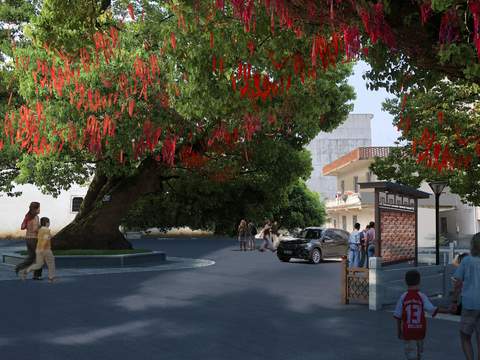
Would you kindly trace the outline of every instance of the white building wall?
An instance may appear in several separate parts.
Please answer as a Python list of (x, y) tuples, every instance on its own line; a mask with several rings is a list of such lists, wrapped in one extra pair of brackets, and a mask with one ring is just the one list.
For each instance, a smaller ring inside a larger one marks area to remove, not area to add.
[(4, 238), (21, 237), (25, 235), (25, 231), (19, 229), (25, 215), (28, 211), (29, 203), (35, 201), (40, 202), (41, 206), (40, 218), (44, 216), (50, 218), (51, 222), (51, 228), (53, 233), (57, 232), (72, 221), (76, 215), (72, 210), (72, 201), (73, 197), (84, 197), (89, 188), (75, 185), (68, 191), (63, 191), (57, 198), (47, 195), (42, 194), (39, 189), (32, 185), (24, 185), (15, 187), (14, 191), (22, 191), (22, 195), (18, 197), (9, 197), (4, 194), (0, 194), (0, 238)]
[[(478, 232), (478, 220), (476, 214), (477, 213), (476, 208), (467, 204), (462, 203), (460, 197), (456, 196), (457, 207), (457, 211), (453, 212), (455, 214), (446, 213), (452, 220), (448, 222), (448, 226), (447, 230), (449, 235), (455, 235), (457, 232), (472, 235)], [(441, 203), (441, 197), (440, 200)]]
[(336, 177), (334, 176), (329, 176), (332, 178), (337, 179), (336, 186), (336, 191), (341, 193), (341, 182), (344, 181), (345, 191), (355, 192), (354, 185), (354, 178), (358, 176), (358, 183), (377, 181), (377, 176), (369, 171), (369, 167), (373, 162), (373, 160), (362, 160), (362, 166), (352, 170), (347, 173), (343, 173)]
[(334, 197), (337, 190), (336, 180), (335, 177), (326, 177), (322, 175), (322, 170), (324, 166), (356, 148), (367, 146), (371, 146), (372, 142), (371, 129), (371, 124), (372, 114), (350, 114), (345, 122), (330, 133), (321, 132), (311, 143), (307, 145), (307, 149), (311, 152), (313, 170), (310, 178), (307, 182), (307, 186), (313, 191), (319, 193), (322, 198), (326, 199)]
[[(447, 224), (447, 233), (442, 235), (450, 241), (457, 241), (458, 246), (465, 248), (469, 248), (469, 242), (473, 234), (479, 231), (480, 225), (479, 218), (480, 212), (474, 207), (463, 203), (458, 195), (453, 194), (446, 187), (440, 198), (440, 219), (445, 217)], [(420, 199), (418, 210), (418, 239), (419, 247), (435, 247), (435, 202), (432, 190), (425, 181), (420, 186), (419, 190), (432, 194), (429, 200)], [(329, 220), (327, 226), (342, 228), (342, 216), (346, 216), (347, 230), (351, 232), (352, 222), (352, 216), (356, 214), (358, 222), (363, 226), (367, 223), (374, 220), (374, 213), (372, 208), (353, 209), (346, 211), (331, 211), (327, 208)], [(335, 179), (336, 187), (336, 191), (340, 192), (342, 179), (345, 183), (345, 191), (353, 191), (353, 183), (354, 176), (358, 176), (360, 182), (365, 182), (369, 166), (373, 160), (368, 161), (358, 161), (349, 165), (337, 176), (331, 176), (330, 178)], [(376, 181), (376, 176), (372, 175), (371, 181)], [(328, 198), (335, 199), (335, 192), (334, 195)]]
[(418, 207), (418, 244), (419, 248), (430, 248), (435, 246), (435, 208)]
[(344, 211), (337, 211), (329, 213), (329, 220), (326, 225), (328, 227), (335, 227), (343, 230), (343, 222), (342, 218), (345, 217), (346, 223), (346, 230), (350, 232), (353, 230), (353, 224), (354, 216), (356, 216), (356, 221), (361, 224), (361, 229), (364, 229), (366, 225), (375, 220), (374, 217), (374, 210), (372, 206), (367, 208), (357, 209), (351, 209)]
[[(463, 203), (458, 195), (451, 193), (447, 186), (440, 197), (440, 219), (445, 218), (447, 225), (447, 233), (440, 236), (445, 237), (450, 241), (456, 241), (459, 247), (468, 248), (472, 235), (479, 231), (479, 222), (476, 215), (476, 207)], [(423, 205), (422, 217), (419, 210), (419, 223), (422, 227), (422, 234), (419, 230), (419, 241), (421, 241), (421, 246), (431, 247), (435, 245), (435, 199), (432, 191), (427, 182), (423, 182), (420, 187), (420, 190), (430, 193), (432, 195), (428, 205)]]

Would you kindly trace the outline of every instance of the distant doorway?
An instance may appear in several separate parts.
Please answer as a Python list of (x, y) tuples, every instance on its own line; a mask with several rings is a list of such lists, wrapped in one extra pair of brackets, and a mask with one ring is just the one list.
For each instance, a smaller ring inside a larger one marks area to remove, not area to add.
[(440, 230), (441, 234), (445, 234), (444, 235), (448, 233), (447, 217), (441, 217), (440, 220)]

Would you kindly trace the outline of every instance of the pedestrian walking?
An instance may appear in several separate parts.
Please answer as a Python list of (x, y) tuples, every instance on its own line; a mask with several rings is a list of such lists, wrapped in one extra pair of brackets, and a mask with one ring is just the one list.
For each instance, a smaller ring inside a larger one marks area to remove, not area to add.
[[(457, 295), (454, 300), (456, 305), (456, 311), (453, 313), (456, 315), (461, 315), (462, 310), (461, 291), (457, 291)], [(453, 264), (456, 268), (458, 268), (465, 257), (469, 255), (468, 253), (463, 253), (461, 254), (460, 254), (454, 259)], [(453, 277), (454, 282), (457, 281)]]
[(271, 232), (272, 236), (271, 237), (272, 241), (272, 245), (275, 250), (278, 246), (279, 242), (279, 226), (277, 221), (274, 221), (272, 225)]
[(240, 222), (238, 229), (238, 239), (240, 246), (240, 251), (247, 251), (247, 236), (248, 228), (246, 220), (242, 219)]
[(271, 228), (272, 228), (271, 221), (267, 220), (261, 232), (263, 240), (263, 243), (259, 250), (263, 252), (267, 249), (270, 249), (271, 251), (275, 251), (272, 244), (272, 238), (271, 240), (272, 235)]
[[(23, 262), (22, 262), (15, 267), (16, 275), (20, 271), (25, 269), (29, 266), (35, 262), (36, 256), (36, 247), (37, 243), (38, 231), (40, 227), (40, 223), (38, 215), (40, 212), (40, 202), (31, 202), (29, 206), (29, 210), (25, 216), (23, 221), (21, 225), (21, 229), (26, 231), (26, 238), (25, 236), (27, 251), (27, 255)], [(34, 272), (33, 277), (34, 280), (41, 280), (42, 271), (43, 270), (39, 269)]]
[(247, 229), (248, 238), (247, 241), (247, 245), (249, 250), (255, 250), (256, 248), (255, 236), (257, 235), (257, 230), (255, 225), (251, 220), (248, 224)]
[(457, 297), (461, 293), (462, 308), (460, 326), (460, 336), (463, 352), (467, 360), (474, 360), (474, 351), (472, 343), (472, 336), (475, 332), (477, 343), (477, 356), (480, 360), (480, 232), (472, 236), (470, 256), (464, 257), (454, 274), (455, 285), (452, 303), (452, 312), (458, 311)]
[(416, 270), (409, 270), (405, 276), (405, 281), (409, 290), (401, 295), (396, 305), (394, 313), (394, 317), (397, 321), (397, 334), (398, 338), (404, 341), (404, 346), (405, 356), (407, 360), (421, 360), (424, 349), (424, 340), (426, 336), (426, 325), (425, 311), (435, 317), (438, 312), (448, 312), (433, 305), (425, 294), (420, 291), (420, 284), (421, 278), (420, 273)]
[(49, 282), (53, 282), (55, 279), (55, 261), (53, 253), (51, 249), (51, 235), (49, 227), (50, 227), (50, 220), (43, 216), (40, 220), (41, 227), (38, 231), (38, 237), (36, 247), (36, 260), (34, 264), (30, 265), (27, 269), (23, 269), (21, 274), (22, 280), (26, 280), (25, 279), (28, 273), (32, 271), (36, 271), (42, 269), (45, 263), (46, 263), (48, 270), (48, 278)]
[(350, 235), (349, 240), (348, 258), (349, 262), (349, 267), (359, 267), (360, 265), (360, 226), (359, 222), (354, 224), (354, 229)]

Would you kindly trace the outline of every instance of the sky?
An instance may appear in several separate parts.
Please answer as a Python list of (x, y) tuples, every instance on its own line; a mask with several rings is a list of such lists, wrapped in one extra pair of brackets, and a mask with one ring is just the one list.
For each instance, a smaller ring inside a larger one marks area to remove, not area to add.
[(354, 107), (353, 113), (370, 113), (374, 115), (371, 125), (372, 127), (372, 146), (392, 146), (397, 138), (399, 133), (396, 130), (392, 124), (392, 116), (386, 112), (382, 110), (382, 102), (388, 97), (388, 93), (383, 89), (376, 91), (367, 90), (366, 86), (366, 82), (361, 76), (369, 69), (369, 65), (364, 62), (359, 62), (354, 67), (354, 73), (349, 79), (349, 84), (354, 87), (356, 94), (356, 99), (353, 103)]

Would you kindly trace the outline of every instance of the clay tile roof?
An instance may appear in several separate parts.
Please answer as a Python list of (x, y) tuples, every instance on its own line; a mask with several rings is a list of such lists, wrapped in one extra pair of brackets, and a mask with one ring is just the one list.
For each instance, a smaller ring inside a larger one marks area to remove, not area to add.
[(377, 157), (387, 157), (390, 151), (390, 147), (359, 147), (344, 155), (323, 167), (323, 175), (328, 175), (335, 171), (344, 167), (356, 161), (363, 160), (373, 159)]

